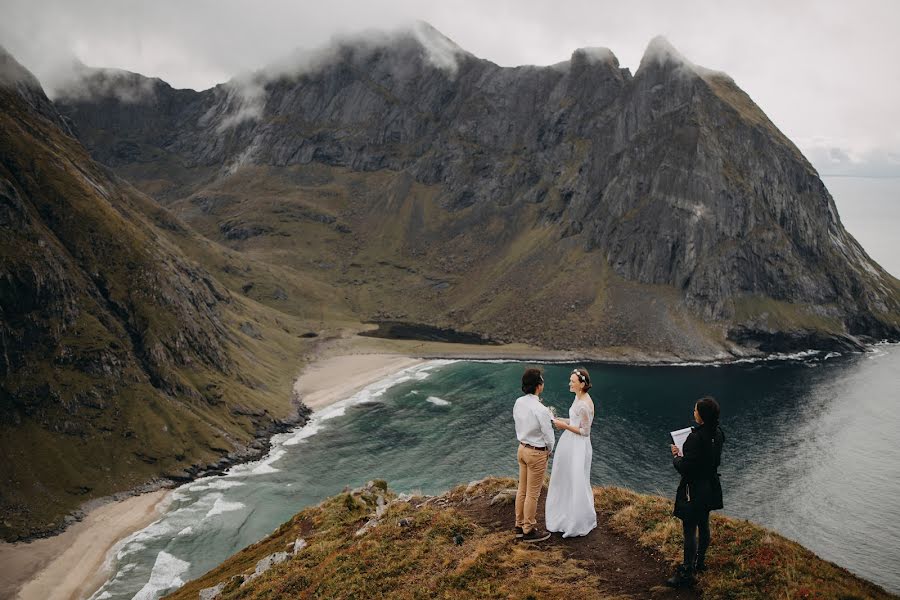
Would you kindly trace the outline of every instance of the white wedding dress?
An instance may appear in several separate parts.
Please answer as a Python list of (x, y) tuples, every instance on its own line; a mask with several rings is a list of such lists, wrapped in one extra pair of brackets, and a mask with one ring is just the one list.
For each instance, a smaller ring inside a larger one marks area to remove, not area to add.
[(564, 430), (556, 446), (553, 461), (548, 493), (546, 499), (545, 519), (547, 531), (562, 532), (564, 537), (586, 536), (597, 524), (593, 493), (590, 482), (590, 472), (592, 453), (590, 434), (594, 411), (590, 401), (576, 399), (569, 410), (569, 424), (577, 427), (580, 433)]

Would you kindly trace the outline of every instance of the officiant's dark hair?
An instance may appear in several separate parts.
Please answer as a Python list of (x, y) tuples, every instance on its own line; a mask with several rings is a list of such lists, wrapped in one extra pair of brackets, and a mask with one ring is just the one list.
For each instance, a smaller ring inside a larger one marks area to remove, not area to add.
[(544, 383), (541, 369), (535, 368), (527, 368), (522, 377), (522, 391), (527, 394), (535, 394), (538, 386)]
[(708, 427), (714, 431), (718, 425), (720, 413), (720, 408), (716, 400), (710, 396), (706, 396), (696, 401), (696, 408), (698, 413), (703, 421), (703, 426)]

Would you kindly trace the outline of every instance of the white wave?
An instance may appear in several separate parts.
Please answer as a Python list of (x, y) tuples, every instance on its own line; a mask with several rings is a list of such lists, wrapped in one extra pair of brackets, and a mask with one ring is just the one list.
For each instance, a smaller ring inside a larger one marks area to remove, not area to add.
[(189, 526), (183, 529), (177, 533), (178, 536), (182, 536), (189, 535), (193, 533), (193, 527)]
[(221, 495), (215, 502), (212, 508), (207, 513), (205, 517), (206, 518), (227, 512), (238, 510), (245, 507), (245, 504), (238, 502), (232, 502), (226, 501)]
[(191, 496), (181, 491), (176, 490), (172, 492), (170, 496), (173, 501), (183, 502), (191, 499)]
[(274, 436), (272, 442), (273, 448), (278, 444), (285, 446), (292, 446), (297, 445), (321, 431), (325, 422), (346, 414), (347, 409), (353, 406), (377, 401), (391, 388), (401, 383), (413, 380), (419, 381), (427, 378), (432, 370), (436, 368), (458, 362), (454, 360), (434, 360), (403, 369), (394, 374), (368, 386), (354, 395), (315, 412), (308, 423), (302, 427), (283, 435), (287, 437)]
[(690, 361), (670, 363), (649, 363), (645, 366), (658, 366), (691, 367), (697, 366), (708, 367), (718, 367), (739, 364), (751, 364), (769, 362), (777, 362), (806, 361), (823, 353), (819, 350), (805, 350), (794, 353), (774, 353), (759, 357), (751, 357), (735, 359), (725, 359), (713, 361)]
[(447, 406), (451, 404), (450, 402), (441, 398), (434, 396), (430, 396), (426, 398), (426, 401), (434, 405), (439, 406)]
[(197, 480), (187, 489), (192, 492), (210, 490), (224, 490), (245, 485), (245, 482), (232, 480), (216, 476), (218, 477), (205, 478)]
[(263, 475), (281, 471), (271, 465), (281, 459), (287, 453), (282, 447), (285, 434), (280, 434), (272, 437), (270, 452), (262, 458), (258, 460), (245, 463), (231, 467), (225, 474), (231, 478), (230, 481), (235, 480), (232, 478), (252, 475)]
[(139, 551), (146, 549), (146, 545), (142, 543), (132, 541), (119, 550), (116, 554), (116, 559), (121, 561), (124, 557)]
[(280, 471), (280, 470), (273, 467), (271, 465), (281, 459), (286, 453), (285, 449), (277, 448), (261, 460), (256, 463), (254, 467), (250, 471), (250, 475), (256, 475), (274, 473)]
[(149, 580), (131, 600), (154, 600), (164, 591), (182, 586), (184, 582), (182, 576), (186, 574), (190, 566), (189, 562), (182, 560), (162, 550), (157, 556)]

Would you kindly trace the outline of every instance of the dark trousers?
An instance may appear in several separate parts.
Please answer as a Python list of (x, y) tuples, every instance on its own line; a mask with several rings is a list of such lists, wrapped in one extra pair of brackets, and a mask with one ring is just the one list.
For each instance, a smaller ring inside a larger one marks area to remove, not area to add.
[(684, 568), (691, 571), (694, 570), (695, 563), (703, 563), (705, 559), (705, 554), (710, 542), (709, 517), (709, 511), (703, 511), (697, 515), (692, 519), (683, 519), (684, 546)]

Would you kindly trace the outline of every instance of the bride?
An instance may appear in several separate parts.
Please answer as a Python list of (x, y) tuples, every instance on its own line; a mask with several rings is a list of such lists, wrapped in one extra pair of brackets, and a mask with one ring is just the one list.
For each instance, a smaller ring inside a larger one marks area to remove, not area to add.
[(592, 488), (590, 484), (590, 472), (592, 453), (590, 433), (594, 412), (593, 402), (588, 392), (591, 386), (588, 371), (579, 367), (570, 374), (569, 390), (575, 394), (575, 398), (569, 410), (569, 419), (558, 418), (553, 420), (554, 426), (564, 431), (557, 444), (546, 501), (545, 519), (547, 530), (553, 532), (562, 532), (564, 537), (585, 536), (597, 526)]

